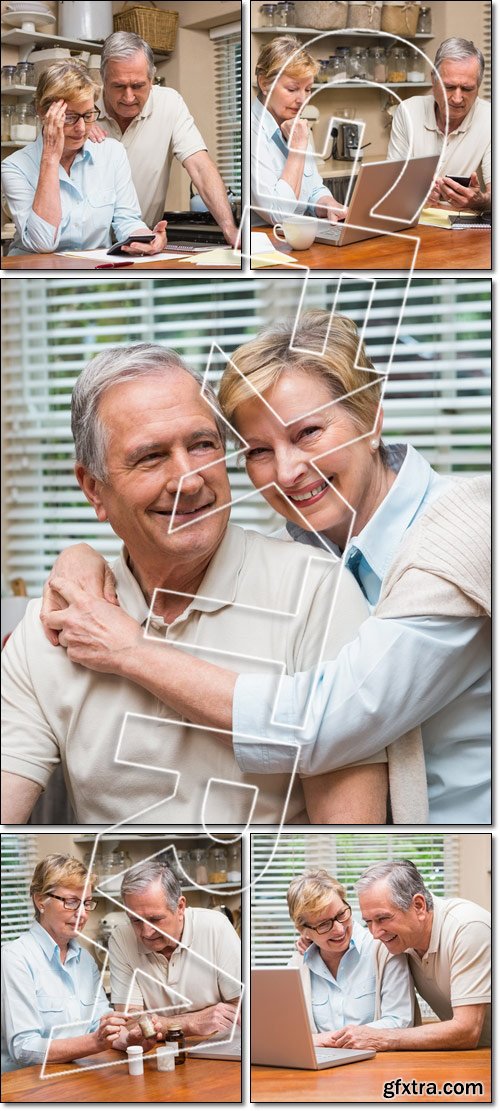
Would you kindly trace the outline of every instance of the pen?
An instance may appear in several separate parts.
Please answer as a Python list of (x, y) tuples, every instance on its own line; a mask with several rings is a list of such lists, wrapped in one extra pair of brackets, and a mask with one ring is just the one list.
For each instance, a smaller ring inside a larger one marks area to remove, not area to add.
[(127, 267), (135, 264), (131, 261), (130, 262), (108, 263), (104, 264), (100, 264), (95, 267), (95, 269), (101, 269), (116, 268)]

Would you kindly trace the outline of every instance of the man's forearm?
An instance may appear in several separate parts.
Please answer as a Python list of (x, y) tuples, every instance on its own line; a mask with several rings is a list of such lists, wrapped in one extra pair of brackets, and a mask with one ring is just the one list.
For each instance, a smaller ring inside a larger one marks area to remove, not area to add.
[(168, 706), (194, 723), (229, 732), (225, 742), (231, 746), (233, 692), (237, 677), (236, 673), (186, 655), (183, 651), (168, 644), (142, 638), (137, 645), (121, 655), (119, 663), (119, 674), (129, 679), (150, 692)]
[(395, 1050), (469, 1049), (477, 1046), (477, 1038), (469, 1028), (459, 1023), (454, 1019), (445, 1021), (438, 1021), (404, 1029), (375, 1029), (373, 1037), (373, 1048), (386, 1051)]

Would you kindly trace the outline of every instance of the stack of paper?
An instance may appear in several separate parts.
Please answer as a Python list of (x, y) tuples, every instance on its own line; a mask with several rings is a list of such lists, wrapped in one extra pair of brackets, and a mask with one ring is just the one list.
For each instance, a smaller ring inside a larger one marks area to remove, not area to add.
[[(428, 207), (423, 209), (419, 221), (420, 224), (447, 228), (452, 228), (453, 224), (453, 220), (457, 218), (458, 214), (457, 210), (449, 210), (436, 207)], [(470, 216), (478, 214), (468, 210), (460, 211), (460, 215)]]
[(251, 267), (255, 268), (280, 265), (286, 265), (292, 262), (297, 262), (297, 259), (292, 256), (283, 254), (276, 249), (265, 232), (257, 232), (251, 231)]

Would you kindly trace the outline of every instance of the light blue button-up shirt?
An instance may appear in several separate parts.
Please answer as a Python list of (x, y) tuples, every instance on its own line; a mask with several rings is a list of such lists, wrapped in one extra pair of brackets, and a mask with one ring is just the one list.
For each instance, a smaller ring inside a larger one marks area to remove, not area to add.
[[(112, 1009), (103, 990), (99, 988), (100, 973), (91, 954), (74, 939), (69, 941), (66, 959), (62, 965), (58, 944), (36, 920), (27, 932), (2, 947), (2, 1072), (42, 1063), (45, 1057), (52, 1027), (77, 1022), (81, 1024), (68, 1029), (54, 1030), (53, 1038), (75, 1037), (94, 1031), (98, 1026), (100, 1017)], [(90, 1021), (98, 996), (94, 1019)]]
[(1, 165), (2, 192), (16, 227), (16, 235), (9, 251), (10, 255), (71, 250), (106, 248), (111, 245), (111, 227), (118, 242), (146, 226), (142, 218), (126, 152), (123, 145), (110, 137), (101, 143), (85, 142), (82, 150), (78, 152), (70, 169), (70, 175), (60, 164), (59, 173), (62, 219), (58, 229), (32, 211), (33, 202), (38, 183), (44, 139), (40, 135), (36, 141), (27, 145), (4, 160)]
[(374, 940), (369, 931), (355, 921), (348, 950), (342, 957), (335, 977), (323, 961), (319, 948), (313, 942), (304, 955), (304, 963), (310, 974), (312, 1008), (314, 1021), (318, 1032), (338, 1030), (349, 1024), (368, 1025), (379, 1028), (404, 1028), (414, 1025), (414, 991), (407, 960), (404, 954), (389, 957), (383, 969), (380, 993), (380, 1005), (381, 1017), (375, 1021), (376, 978), (374, 956)]
[[(277, 678), (241, 674), (236, 681), (233, 716), (234, 753), (242, 770), (254, 772), (292, 771), (292, 755), (273, 741), (294, 741), (300, 745), (299, 771), (307, 776), (322, 773), (372, 755), (418, 724), (422, 726), (431, 822), (488, 824), (490, 820), (490, 791), (491, 661), (490, 622), (485, 618), (454, 618), (422, 617), (385, 620), (371, 615), (361, 626), (356, 640), (345, 646), (335, 660), (323, 663), (304, 730), (293, 728), (303, 720), (315, 677), (313, 671), (282, 677), (277, 691)], [(410, 446), (399, 445), (389, 453), (398, 475), (382, 504), (359, 535), (353, 536), (346, 554), (347, 564), (355, 552), (356, 576), (372, 607), (378, 600), (382, 584), (408, 528), (444, 489), (449, 479), (435, 474), (423, 457)], [(319, 545), (317, 537), (292, 526), (292, 536), (302, 542)], [(239, 740), (238, 733), (267, 738), (267, 742)], [(274, 708), (275, 720), (285, 727), (270, 726)]]
[(308, 151), (305, 158), (300, 195), (298, 199), (291, 186), (281, 178), (290, 151), (275, 119), (261, 101), (256, 98), (252, 104), (251, 117), (251, 203), (264, 211), (252, 214), (252, 222), (257, 223), (267, 220), (271, 224), (281, 221), (284, 217), (293, 213), (302, 214), (309, 210), (308, 214), (315, 215), (315, 205), (320, 197), (331, 196), (318, 172), (311, 137), (308, 144)]

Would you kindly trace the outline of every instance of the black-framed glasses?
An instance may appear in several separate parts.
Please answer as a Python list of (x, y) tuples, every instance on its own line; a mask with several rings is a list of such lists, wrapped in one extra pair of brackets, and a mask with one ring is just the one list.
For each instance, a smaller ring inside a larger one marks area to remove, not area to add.
[(52, 893), (49, 893), (49, 897), (53, 898), (63, 903), (65, 909), (72, 910), (78, 909), (82, 903), (86, 911), (94, 910), (97, 906), (97, 900), (93, 898), (91, 899), (81, 900), (76, 897), (62, 897)]
[(352, 910), (350, 906), (346, 905), (345, 909), (340, 912), (334, 917), (326, 919), (314, 926), (303, 922), (303, 928), (311, 930), (321, 935), (329, 932), (333, 928), (334, 923), (338, 923), (342, 924), (348, 921), (352, 915)]
[(82, 118), (86, 124), (94, 122), (100, 117), (100, 110), (96, 108), (83, 113), (67, 112), (64, 121), (64, 126), (74, 126)]

